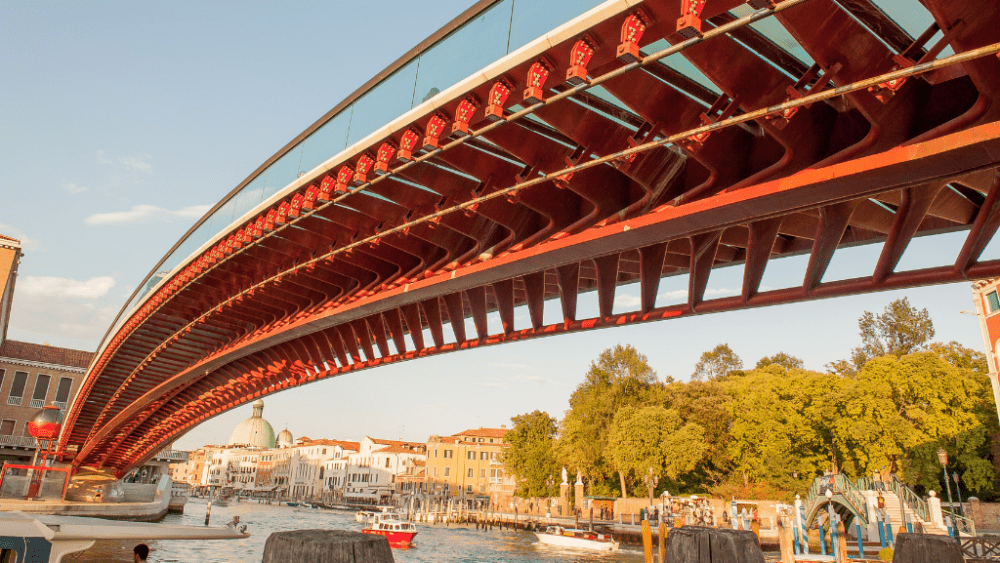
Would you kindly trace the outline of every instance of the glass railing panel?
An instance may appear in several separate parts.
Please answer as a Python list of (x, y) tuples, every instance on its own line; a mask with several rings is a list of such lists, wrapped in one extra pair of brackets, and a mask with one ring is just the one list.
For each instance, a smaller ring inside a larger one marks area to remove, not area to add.
[[(807, 66), (812, 66), (814, 61), (805, 50), (779, 22), (775, 17), (769, 17), (751, 24), (749, 26), (780, 48), (794, 57)], [(752, 14), (755, 10), (744, 4), (730, 10), (730, 14), (738, 18), (745, 17)]]
[(506, 55), (507, 51), (513, 0), (505, 0), (492, 6), (471, 20), (464, 26), (440, 41), (420, 56), (419, 68), (413, 100), (414, 106), (419, 104)]
[(266, 172), (266, 170), (249, 183), (232, 199), (233, 203), (233, 213), (232, 220), (234, 221), (240, 218), (257, 206), (263, 201), (263, 195)]
[[(661, 63), (684, 75), (717, 94), (721, 94), (721, 90), (704, 74), (680, 53), (676, 53), (658, 61)], [(640, 51), (642, 54), (648, 56), (672, 46), (665, 39), (661, 39), (644, 47)], [(593, 88), (588, 91), (594, 92)]]
[(511, 22), (508, 53), (512, 52), (601, 4), (605, 0), (513, 0), (513, 10)]
[(362, 139), (411, 109), (418, 64), (415, 59), (402, 67), (357, 100), (353, 105), (353, 114), (351, 118), (347, 144), (350, 145)]
[(346, 149), (348, 132), (351, 122), (353, 105), (343, 109), (333, 118), (314, 132), (302, 142), (302, 154), (298, 172), (307, 172), (333, 156)]
[(302, 151), (301, 145), (298, 145), (269, 166), (267, 172), (264, 183), (264, 198), (266, 199), (283, 188), (297, 178)]

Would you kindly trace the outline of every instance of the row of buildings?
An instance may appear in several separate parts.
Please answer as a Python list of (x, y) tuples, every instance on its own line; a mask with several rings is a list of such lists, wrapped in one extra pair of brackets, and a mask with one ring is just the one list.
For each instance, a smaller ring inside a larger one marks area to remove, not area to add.
[(295, 439), (287, 428), (275, 436), (272, 426), (263, 418), (264, 401), (258, 400), (253, 407), (253, 415), (238, 425), (226, 445), (204, 447), (190, 453), (186, 462), (173, 464), (171, 468), (173, 481), (188, 483), (196, 494), (231, 495), (298, 501), (357, 504), (412, 504), (416, 508), (444, 501), (465, 503), (468, 508), (503, 502), (512, 496), (515, 485), (514, 477), (505, 474), (502, 464), (506, 427), (470, 429), (450, 436), (433, 435), (425, 442), (378, 439), (367, 436), (359, 441), (301, 438)]

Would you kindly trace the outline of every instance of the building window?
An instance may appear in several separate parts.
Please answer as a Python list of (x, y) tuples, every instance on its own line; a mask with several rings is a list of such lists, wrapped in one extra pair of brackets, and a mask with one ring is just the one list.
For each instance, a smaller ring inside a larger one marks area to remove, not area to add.
[(474, 476), (474, 470), (473, 468), (469, 468), (468, 471), (468, 478), (473, 478)]
[(437, 477), (438, 475), (438, 469), (439, 468), (435, 467), (433, 469), (433, 477)]
[(15, 372), (7, 403), (7, 405), (14, 406), (20, 406), (21, 404), (28, 374), (25, 372)]
[(390, 458), (387, 456), (385, 460), (385, 467), (388, 468), (390, 467)]
[(480, 473), (481, 473), (480, 477), (484, 479), (486, 478), (486, 469), (481, 469)]
[(452, 457), (453, 450), (447, 449), (449, 450), (444, 450), (444, 455), (442, 456), (446, 459), (451, 459)]
[(481, 452), (480, 455), (480, 460), (486, 460), (488, 457), (488, 453), (486, 452)]
[(993, 291), (986, 295), (989, 308), (989, 313), (993, 313), (1000, 310), (1000, 298), (998, 298), (997, 291)]
[(471, 451), (470, 451), (468, 452), (467, 453), (467, 459), (470, 460), (475, 460), (475, 452)]
[(449, 477), (450, 475), (450, 467), (445, 467), (444, 470), (444, 477)]
[(45, 405), (45, 401), (48, 391), (49, 386), (52, 376), (40, 374), (36, 377), (36, 381), (30, 404), (30, 408), (41, 408)]
[(436, 459), (438, 456), (438, 451), (436, 448), (433, 453), (434, 453), (434, 456), (432, 456)]
[(469, 484), (468, 486), (467, 484), (467, 491), (468, 493), (472, 493), (473, 491), (473, 485)]
[(9, 419), (3, 419), (0, 423), (0, 435), (7, 436), (11, 436), (14, 434), (15, 426), (15, 420)]
[(55, 401), (55, 405), (64, 410), (67, 408), (69, 396), (73, 381), (72, 378), (66, 377), (61, 377), (57, 389)]

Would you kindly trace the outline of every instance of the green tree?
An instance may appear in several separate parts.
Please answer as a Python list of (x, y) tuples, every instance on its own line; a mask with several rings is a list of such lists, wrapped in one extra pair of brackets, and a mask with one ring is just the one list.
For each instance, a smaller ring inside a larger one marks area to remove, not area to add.
[(917, 309), (909, 304), (906, 297), (892, 301), (885, 309), (883, 314), (876, 314), (866, 311), (859, 319), (859, 326), (862, 345), (852, 350), (852, 360), (855, 369), (860, 369), (868, 361), (874, 358), (890, 355), (900, 357), (920, 350), (935, 334), (932, 321), (926, 309)]
[(732, 417), (726, 408), (728, 398), (722, 385), (715, 381), (704, 382), (692, 381), (687, 383), (671, 382), (662, 388), (658, 403), (666, 408), (676, 410), (685, 423), (692, 422), (701, 426), (704, 430), (705, 453), (693, 471), (680, 474), (670, 486), (681, 492), (699, 492), (704, 490), (707, 485), (718, 486), (727, 476), (731, 469), (731, 460), (726, 448), (730, 438), (729, 428), (732, 423)]
[(701, 459), (707, 449), (704, 440), (704, 429), (696, 423), (684, 423), (677, 411), (657, 406), (636, 407), (626, 406), (617, 411), (610, 429), (607, 452), (613, 466), (619, 475), (622, 498), (627, 497), (628, 484), (633, 478), (641, 479), (651, 467), (656, 475), (663, 475), (674, 481), (679, 475), (693, 470)]
[(515, 494), (522, 497), (532, 497), (555, 496), (554, 492), (548, 487), (547, 481), (560, 471), (555, 459), (554, 442), (557, 431), (557, 421), (545, 412), (538, 410), (530, 413), (512, 417), (513, 427), (505, 436), (508, 446), (503, 455), (503, 463), (506, 471), (516, 476), (518, 484)]
[(725, 377), (732, 373), (743, 369), (743, 362), (727, 344), (723, 343), (718, 345), (712, 350), (702, 354), (691, 377), (692, 381), (711, 381)]
[(782, 366), (786, 369), (804, 369), (804, 364), (801, 359), (787, 354), (783, 352), (780, 352), (772, 356), (761, 358), (757, 363), (755, 369), (758, 369), (766, 367), (770, 365), (778, 365)]
[(822, 410), (828, 394), (837, 392), (845, 380), (831, 375), (799, 370), (787, 370), (778, 365), (771, 365), (722, 382), (728, 398), (726, 407), (732, 418), (729, 441), (726, 448), (732, 462), (733, 471), (729, 477), (730, 490), (750, 496), (762, 485), (766, 485), (790, 498), (794, 492), (806, 490), (814, 476), (831, 467), (834, 455), (829, 433), (823, 430), (828, 421)]
[(630, 345), (620, 345), (601, 353), (597, 360), (592, 363), (583, 381), (572, 394), (569, 401), (570, 407), (563, 419), (557, 449), (559, 460), (568, 467), (578, 469), (588, 478), (592, 492), (610, 492), (603, 483), (613, 477), (613, 471), (605, 455), (608, 439), (608, 431), (618, 410), (626, 406), (638, 405), (647, 400), (658, 382), (655, 371), (648, 365), (647, 358)]

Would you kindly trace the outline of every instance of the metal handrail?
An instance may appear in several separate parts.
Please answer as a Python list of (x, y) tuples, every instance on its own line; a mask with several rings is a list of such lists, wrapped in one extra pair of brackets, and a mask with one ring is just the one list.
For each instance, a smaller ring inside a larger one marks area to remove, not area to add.
[(847, 501), (852, 505), (856, 513), (863, 516), (866, 522), (870, 520), (864, 495), (859, 487), (844, 474), (836, 474), (834, 477), (834, 490), (842, 494)]
[(887, 485), (893, 493), (903, 500), (904, 505), (908, 507), (924, 522), (931, 522), (932, 520), (927, 502), (900, 480), (898, 476), (893, 474)]
[(964, 516), (958, 515), (948, 510), (942, 509), (943, 517), (951, 517), (958, 536), (965, 535), (973, 537), (977, 536), (976, 528), (974, 521)]

